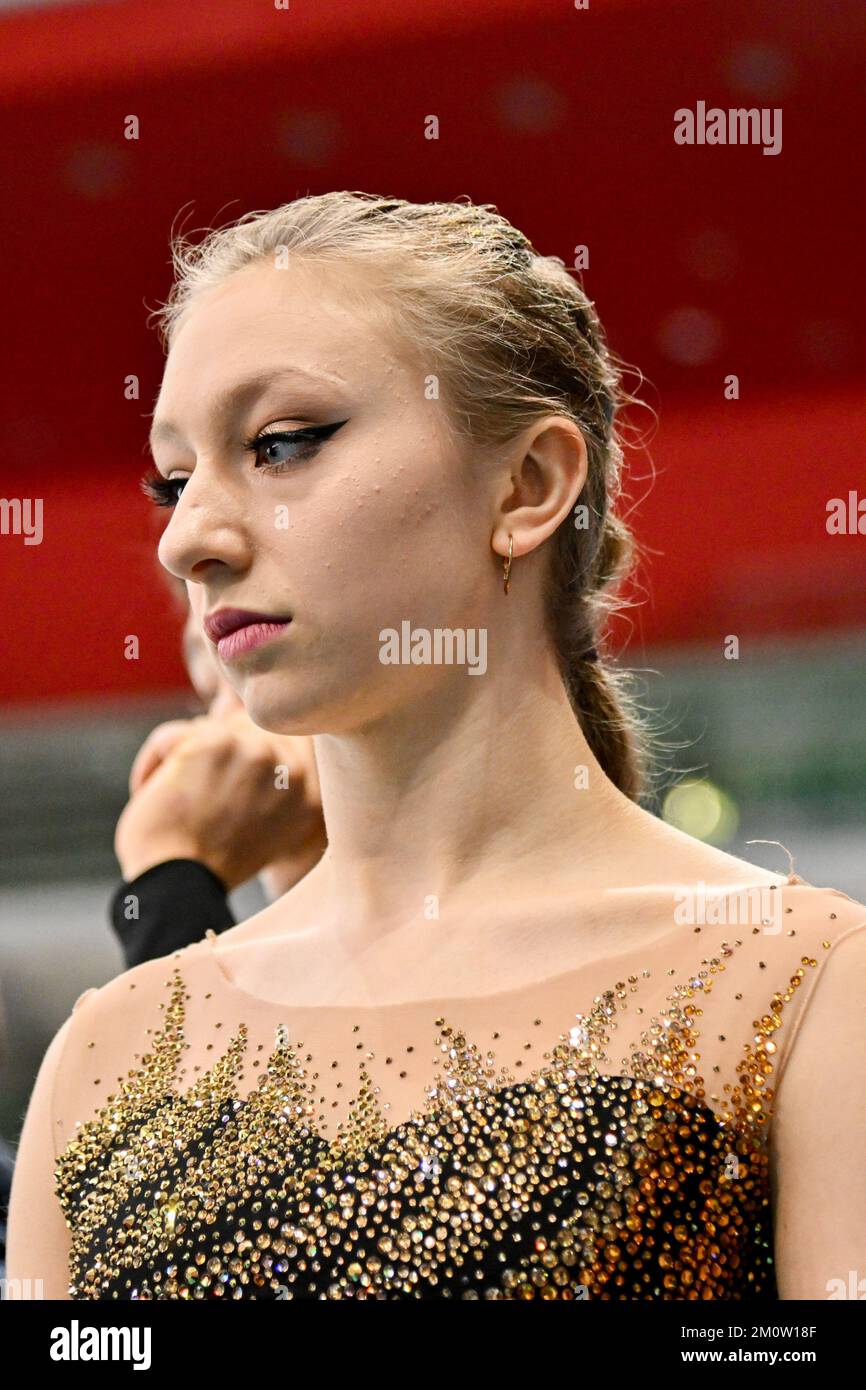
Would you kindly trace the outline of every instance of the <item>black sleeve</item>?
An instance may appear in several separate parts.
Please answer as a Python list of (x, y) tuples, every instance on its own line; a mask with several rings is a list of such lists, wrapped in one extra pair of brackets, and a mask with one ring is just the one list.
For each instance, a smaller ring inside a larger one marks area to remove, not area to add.
[(122, 947), (127, 968), (170, 953), (202, 938), (209, 927), (218, 933), (234, 925), (235, 921), (229, 906), (226, 886), (214, 872), (200, 861), (189, 859), (172, 859), (154, 866), (130, 882), (122, 881), (113, 894), (109, 908), (109, 918)]

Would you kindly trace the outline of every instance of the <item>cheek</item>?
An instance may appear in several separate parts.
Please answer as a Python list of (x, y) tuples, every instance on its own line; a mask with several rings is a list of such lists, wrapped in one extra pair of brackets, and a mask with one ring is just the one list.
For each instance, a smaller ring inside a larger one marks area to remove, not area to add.
[(454, 501), (444, 501), (450, 493), (453, 500), (453, 484), (444, 480), (438, 460), (421, 460), (410, 454), (382, 462), (363, 475), (344, 474), (294, 508), (294, 524), (282, 535), (288, 536), (292, 557), (304, 574), (317, 572), (322, 580), (341, 584), (363, 582), (375, 576), (380, 584), (408, 578), (454, 543)]

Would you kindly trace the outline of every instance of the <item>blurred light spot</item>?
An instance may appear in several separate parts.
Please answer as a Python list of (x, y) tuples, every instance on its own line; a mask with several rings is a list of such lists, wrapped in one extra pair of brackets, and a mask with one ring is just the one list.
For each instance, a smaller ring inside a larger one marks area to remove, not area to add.
[(667, 793), (662, 808), (662, 817), (668, 823), (700, 840), (720, 844), (727, 843), (732, 839), (739, 823), (739, 815), (734, 801), (717, 786), (707, 781), (688, 780), (679, 784)]
[(334, 113), (317, 111), (292, 112), (281, 119), (279, 127), (278, 141), (283, 152), (299, 163), (313, 167), (320, 167), (332, 161), (336, 154), (340, 132), (340, 124)]
[(657, 339), (661, 351), (674, 362), (686, 366), (698, 366), (711, 361), (719, 354), (723, 336), (720, 322), (709, 313), (696, 307), (684, 307), (674, 311), (663, 320), (658, 330)]
[(731, 280), (739, 264), (739, 251), (734, 237), (723, 228), (707, 228), (694, 235), (684, 248), (683, 258), (688, 269), (698, 278), (710, 283), (723, 283)]
[(544, 134), (553, 130), (563, 118), (566, 102), (560, 91), (545, 80), (528, 76), (514, 79), (500, 88), (495, 100), (495, 106), (500, 120), (507, 129), (532, 134)]
[(800, 330), (799, 338), (804, 355), (811, 365), (827, 370), (836, 371), (846, 368), (853, 358), (853, 345), (851, 332), (848, 326), (839, 320), (825, 319), (814, 319), (806, 322)]
[(119, 192), (125, 183), (126, 150), (104, 143), (82, 143), (72, 149), (67, 157), (64, 172), (65, 182), (78, 194), (93, 199), (106, 198)]
[(793, 61), (783, 50), (767, 44), (742, 44), (736, 46), (728, 57), (725, 67), (725, 75), (733, 88), (751, 96), (769, 101), (776, 100), (789, 93), (796, 86), (796, 71)]

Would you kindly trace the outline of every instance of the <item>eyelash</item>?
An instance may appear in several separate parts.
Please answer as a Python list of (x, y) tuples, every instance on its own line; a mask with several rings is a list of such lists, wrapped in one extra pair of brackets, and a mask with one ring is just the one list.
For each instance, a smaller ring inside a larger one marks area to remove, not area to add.
[[(289, 459), (276, 462), (256, 463), (257, 471), (272, 474), (284, 472), (295, 463), (312, 457), (323, 443), (347, 421), (343, 420), (328, 425), (308, 427), (290, 431), (263, 431), (243, 443), (244, 450), (256, 456), (262, 448), (275, 442), (297, 444), (301, 446), (300, 452)], [(176, 507), (182, 493), (175, 492), (178, 487), (184, 488), (188, 478), (166, 479), (153, 468), (141, 480), (142, 491), (159, 507)]]

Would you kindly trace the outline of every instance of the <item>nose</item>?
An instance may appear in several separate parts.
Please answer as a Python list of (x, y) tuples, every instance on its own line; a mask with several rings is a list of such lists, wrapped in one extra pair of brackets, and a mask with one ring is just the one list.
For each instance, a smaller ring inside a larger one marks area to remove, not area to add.
[(242, 523), (243, 510), (218, 472), (200, 461), (187, 481), (158, 544), (158, 559), (165, 569), (184, 581), (201, 583), (216, 565), (233, 571), (245, 569), (249, 562), (249, 544)]

